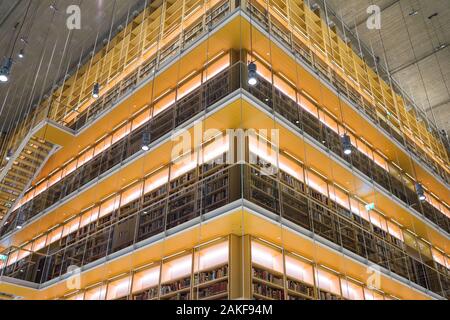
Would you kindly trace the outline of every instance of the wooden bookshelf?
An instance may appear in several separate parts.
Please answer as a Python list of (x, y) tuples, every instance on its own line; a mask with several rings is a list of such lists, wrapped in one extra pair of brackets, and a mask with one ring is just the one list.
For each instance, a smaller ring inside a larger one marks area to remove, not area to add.
[(270, 211), (275, 213), (279, 213), (278, 186), (277, 182), (273, 178), (266, 176), (261, 175), (260, 169), (253, 167), (247, 168), (249, 185), (247, 192), (249, 199), (250, 200), (257, 203), (257, 204)]
[(194, 255), (193, 293), (194, 299), (201, 300), (225, 300), (229, 298), (230, 288), (229, 282), (230, 272), (230, 241), (228, 238), (226, 241), (220, 240), (198, 248), (196, 248)]
[(314, 268), (311, 262), (291, 253), (286, 253), (285, 256), (286, 290), (286, 296), (287, 300), (308, 300), (315, 299), (316, 293), (314, 282)]
[(133, 285), (131, 295), (131, 300), (155, 300), (159, 298), (160, 290), (160, 285), (159, 287), (160, 279), (161, 266), (158, 262), (158, 264), (154, 264), (149, 267), (140, 269), (134, 273), (133, 278)]
[(208, 270), (203, 270), (195, 274), (194, 275), (194, 299), (203, 300), (221, 300), (228, 299), (229, 287), (228, 283), (229, 269), (228, 263), (219, 266), (213, 267)]
[(286, 286), (287, 290), (287, 300), (311, 300), (315, 299), (315, 291), (314, 286), (312, 286), (304, 282), (298, 280), (291, 277), (287, 277), (287, 282)]
[(161, 284), (160, 293), (160, 300), (189, 300), (191, 296), (191, 275), (187, 275), (189, 276), (179, 278), (172, 281)]
[(160, 286), (156, 286), (154, 287), (148, 288), (146, 289), (132, 294), (132, 300), (154, 300), (158, 299), (159, 287)]
[(253, 297), (257, 299), (280, 300), (284, 300), (283, 274), (263, 267), (252, 262), (252, 287)]
[(344, 300), (341, 296), (324, 290), (319, 290), (319, 300)]

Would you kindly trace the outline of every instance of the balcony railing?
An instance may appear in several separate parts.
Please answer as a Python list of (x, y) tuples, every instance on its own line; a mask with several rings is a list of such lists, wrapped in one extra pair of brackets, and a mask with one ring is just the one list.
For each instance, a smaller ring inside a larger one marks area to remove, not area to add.
[(450, 298), (450, 278), (446, 269), (436, 270), (433, 260), (427, 260), (414, 249), (380, 229), (283, 171), (271, 176), (261, 174), (265, 168), (264, 164), (247, 165), (225, 165), (225, 154), (148, 192), (137, 199), (66, 236), (56, 242), (9, 265), (1, 271), (4, 276), (42, 284), (65, 275), (71, 266), (83, 267), (126, 248), (163, 233), (242, 198), (326, 239), (424, 288), (444, 297)]
[(300, 105), (263, 78), (259, 78), (258, 84), (254, 87), (249, 87), (244, 79), (245, 65), (237, 64), (204, 83), (201, 87), (184, 97), (142, 126), (117, 142), (107, 149), (12, 213), (9, 217), (1, 231), (2, 236), (15, 230), (19, 224), (22, 228), (28, 221), (53, 205), (69, 196), (88, 183), (112, 170), (134, 155), (141, 151), (142, 133), (148, 129), (150, 133), (152, 143), (197, 115), (207, 107), (220, 100), (239, 88), (244, 88), (263, 103), (311, 137), (366, 176), (370, 180), (375, 182), (410, 208), (447, 232), (450, 232), (450, 222), (448, 217), (427, 202), (419, 201), (416, 193), (402, 181), (407, 181), (407, 176), (399, 177), (383, 169), (370, 158), (354, 147), (351, 157), (344, 155), (340, 135), (325, 125), (318, 119), (298, 106)]
[(181, 99), (147, 122), (80, 167), (10, 214), (0, 233), (3, 236), (15, 230), (18, 226), (23, 227), (28, 221), (58, 202), (66, 198), (95, 179), (112, 171), (129, 158), (142, 151), (142, 136), (145, 131), (150, 132), (150, 142), (152, 143), (179, 127), (215, 103), (239, 88), (239, 76), (242, 65), (238, 64), (220, 73), (186, 96)]
[[(76, 104), (71, 105), (66, 101), (60, 101), (60, 99), (49, 99), (44, 102), (36, 109), (22, 122), (15, 132), (13, 136), (7, 137), (9, 142), (4, 144), (4, 148), (0, 152), (6, 154), (7, 150), (16, 150), (26, 135), (42, 122), (49, 119), (56, 122), (61, 125), (77, 131), (93, 121), (113, 107), (120, 99), (133, 90), (142, 83), (149, 80), (152, 75), (166, 66), (173, 58), (189, 48), (195, 41), (217, 26), (222, 21), (226, 19), (231, 13), (231, 0), (218, 1), (215, 6), (208, 10), (199, 19), (183, 29), (183, 32), (151, 56), (143, 63), (130, 72), (124, 79), (119, 81), (98, 99), (86, 106), (84, 110), (80, 111), (80, 106), (90, 97), (75, 97)], [(107, 84), (114, 79), (117, 75), (115, 75), (105, 81)], [(143, 56), (149, 48), (139, 53)], [(154, 39), (158, 47), (159, 45), (159, 40)], [(129, 65), (124, 65), (119, 67), (124, 69)], [(135, 56), (135, 60), (142, 56)], [(56, 94), (53, 89), (51, 94)], [(80, 87), (84, 87), (84, 80), (83, 83)]]
[[(319, 56), (319, 50), (307, 45), (296, 39), (292, 32), (285, 27), (271, 14), (271, 10), (263, 10), (256, 3), (259, 1), (244, 1), (242, 8), (251, 16), (253, 21), (270, 34), (276, 39), (299, 59), (316, 71), (320, 76), (340, 93), (350, 100), (358, 110), (366, 115), (374, 124), (385, 132), (405, 149), (417, 158), (424, 165), (441, 178), (448, 184), (450, 183), (450, 175), (445, 169), (445, 165), (439, 164), (412, 140), (398, 130), (398, 125), (394, 125), (389, 118), (389, 113), (383, 119), (377, 111), (377, 106), (348, 84), (352, 80), (346, 79), (332, 68), (329, 65), (324, 59)], [(434, 129), (433, 138), (440, 142), (441, 140), (438, 132)], [(399, 95), (403, 97), (403, 91), (400, 90)], [(309, 33), (313, 31), (306, 27)], [(377, 70), (371, 70), (376, 74)], [(400, 87), (394, 86), (394, 90)], [(314, 38), (311, 34), (310, 39)], [(318, 38), (322, 38), (321, 34)]]
[[(73, 129), (80, 128), (96, 118), (106, 110), (110, 108), (122, 97), (133, 90), (138, 84), (145, 80), (168, 60), (169, 55), (162, 51), (158, 55), (147, 62), (105, 94), (103, 98), (91, 105), (78, 116), (68, 125)], [(411, 190), (400, 183), (392, 182), (391, 184), (385, 179), (380, 177), (386, 175), (375, 164), (372, 169), (365, 166), (358, 166), (358, 169), (370, 176), (375, 173), (375, 180), (406, 203), (414, 207), (432, 221), (448, 232), (449, 228), (446, 217), (439, 211), (429, 204), (423, 203), (421, 204), (414, 200), (415, 196), (411, 192)], [(323, 69), (324, 74), (339, 90), (357, 103), (358, 106), (364, 105), (364, 111), (385, 129), (390, 129), (389, 125), (384, 125), (376, 116), (373, 111), (373, 107), (364, 103), (364, 99), (355, 91), (349, 91), (347, 86), (340, 85), (339, 77), (336, 73), (330, 78), (328, 72), (324, 69), (319, 60), (314, 60), (314, 51), (307, 52), (304, 48), (294, 46), (294, 50), (318, 69)], [(206, 29), (211, 29), (228, 15), (230, 11), (229, 3), (226, 2), (209, 12), (208, 13), (207, 25), (201, 22), (192, 26), (184, 32), (186, 36), (182, 39), (189, 39), (188, 42), (192, 42), (203, 34)], [(288, 35), (282, 33), (282, 30), (275, 25), (269, 23), (270, 20), (268, 16), (259, 21), (286, 45), (294, 43)], [(176, 48), (170, 52), (180, 53), (181, 47), (186, 48), (187, 42), (180, 44), (180, 39), (172, 45), (166, 46)], [(40, 211), (46, 208), (61, 199), (58, 194), (55, 201), (50, 200), (49, 204), (32, 209), (33, 212)], [(403, 137), (394, 130), (391, 131), (392, 136), (400, 142), (404, 143)], [(334, 134), (329, 129), (321, 125), (320, 132), (329, 131), (330, 134), (325, 133), (326, 137)], [(359, 152), (353, 161), (359, 158), (364, 161), (366, 157)], [(24, 217), (20, 217), (21, 221), (26, 221), (30, 219), (27, 213)], [(9, 228), (14, 228), (16, 225), (7, 223)], [(39, 198), (46, 198), (45, 193)], [(256, 19), (261, 15), (255, 14)], [(354, 98), (358, 97), (357, 102)], [(306, 113), (305, 117), (309, 117)]]
[(259, 77), (257, 86), (249, 87), (244, 83), (250, 93), (278, 114), (300, 129), (300, 131), (305, 133), (356, 169), (362, 173), (370, 180), (375, 182), (381, 186), (390, 194), (421, 215), (450, 234), (450, 219), (444, 214), (426, 201), (419, 201), (416, 192), (406, 185), (403, 181), (409, 181), (405, 174), (400, 173), (400, 177), (397, 177), (393, 174), (383, 169), (370, 158), (352, 146), (352, 152), (351, 156), (345, 155), (343, 151), (342, 140), (340, 135), (328, 127), (319, 120), (319, 116), (315, 117), (300, 107), (298, 103), (261, 77)]

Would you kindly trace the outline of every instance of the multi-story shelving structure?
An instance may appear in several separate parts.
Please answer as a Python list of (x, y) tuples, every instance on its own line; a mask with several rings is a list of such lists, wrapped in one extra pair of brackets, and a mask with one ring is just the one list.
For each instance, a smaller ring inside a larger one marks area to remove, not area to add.
[[(352, 43), (334, 25), (329, 26), (322, 10), (297, 0), (162, 0), (153, 2), (108, 44), (50, 93), (7, 142), (0, 183), (4, 219), (0, 232), (0, 291), (9, 297), (32, 299), (129, 299), (138, 300), (171, 299), (446, 299), (450, 297), (449, 217), (449, 156), (435, 128), (424, 119), (398, 87), (352, 49)], [(193, 146), (173, 157), (183, 136)], [(257, 67), (256, 83), (248, 84), (250, 61)], [(94, 84), (100, 85), (100, 98), (94, 99), (91, 95)], [(351, 145), (343, 146), (343, 136), (349, 137)]]

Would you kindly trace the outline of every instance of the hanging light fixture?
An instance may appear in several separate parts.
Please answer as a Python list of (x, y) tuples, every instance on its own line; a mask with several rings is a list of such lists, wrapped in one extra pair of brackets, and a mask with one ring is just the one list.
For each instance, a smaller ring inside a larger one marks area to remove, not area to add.
[[(29, 12), (32, 2), (33, 1), (29, 1), (25, 14), (22, 20), (22, 22), (17, 22), (14, 27), (14, 33), (12, 33), (12, 37), (10, 43), (12, 44), (11, 47), (9, 56), (5, 61), (5, 62), (1, 68), (0, 66), (0, 82), (1, 82), (5, 83), (9, 81), (9, 78), (11, 71), (13, 63), (12, 56), (13, 58), (13, 53), (15, 52), (16, 44), (18, 40)], [(14, 41), (12, 41), (14, 34), (16, 35)]]
[(11, 72), (12, 64), (12, 59), (10, 58), (8, 58), (0, 69), (0, 82), (1, 82), (5, 83), (9, 81), (9, 76)]
[(344, 154), (347, 155), (351, 155), (352, 151), (352, 146), (350, 137), (346, 132), (341, 138), (342, 145)]
[(99, 83), (95, 83), (93, 87), (92, 96), (94, 99), (98, 99), (100, 95), (100, 87)]
[(417, 182), (415, 185), (416, 189), (416, 192), (420, 201), (425, 201), (426, 199), (426, 198), (425, 194), (424, 189), (421, 183)]
[(248, 83), (250, 86), (254, 86), (258, 83), (257, 74), (257, 65), (253, 62), (251, 62), (248, 66)]
[(23, 213), (19, 213), (15, 221), (16, 223), (15, 225), (17, 230), (23, 229), (27, 221)]
[(436, 51), (442, 50), (446, 48), (448, 45), (449, 44), (443, 43), (441, 44), (436, 47)]
[(7, 160), (5, 161), (10, 161), (13, 155), (13, 154), (12, 150), (8, 150), (5, 158)]
[(22, 59), (25, 57), (25, 52), (23, 48), (19, 51), (18, 56), (21, 60)]
[(144, 132), (142, 138), (142, 144), (141, 148), (143, 151), (147, 151), (151, 148), (149, 146), (150, 144), (150, 133), (148, 132)]

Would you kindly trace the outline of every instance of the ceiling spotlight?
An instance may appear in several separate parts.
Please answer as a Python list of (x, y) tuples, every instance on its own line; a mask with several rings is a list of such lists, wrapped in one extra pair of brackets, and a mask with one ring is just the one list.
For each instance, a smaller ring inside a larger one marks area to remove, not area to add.
[(147, 151), (151, 148), (149, 146), (150, 144), (150, 133), (148, 132), (144, 132), (142, 138), (142, 144), (141, 148), (143, 151)]
[(444, 44), (440, 44), (436, 49), (437, 50), (443, 50), (444, 49), (449, 45), (445, 43)]
[(257, 76), (257, 67), (255, 63), (253, 62), (251, 62), (248, 66), (248, 84), (252, 86), (254, 86), (258, 83)]
[(100, 85), (97, 83), (95, 83), (93, 87), (92, 96), (92, 97), (96, 99), (99, 98), (100, 94)]
[(349, 135), (345, 133), (341, 138), (342, 143), (343, 151), (345, 155), (350, 155), (352, 152), (352, 147), (351, 140)]
[(425, 194), (424, 189), (421, 183), (417, 182), (415, 185), (416, 189), (416, 192), (420, 201), (425, 201), (426, 199), (426, 198)]
[(7, 160), (5, 161), (10, 161), (13, 155), (13, 154), (12, 150), (8, 150), (5, 158)]
[(3, 66), (0, 67), (0, 82), (2, 82), (4, 83), (9, 81), (9, 76), (11, 72), (12, 64), (12, 60), (11, 58), (7, 58)]
[(21, 49), (18, 54), (18, 56), (21, 60), (22, 59), (26, 56), (25, 55), (24, 49)]

